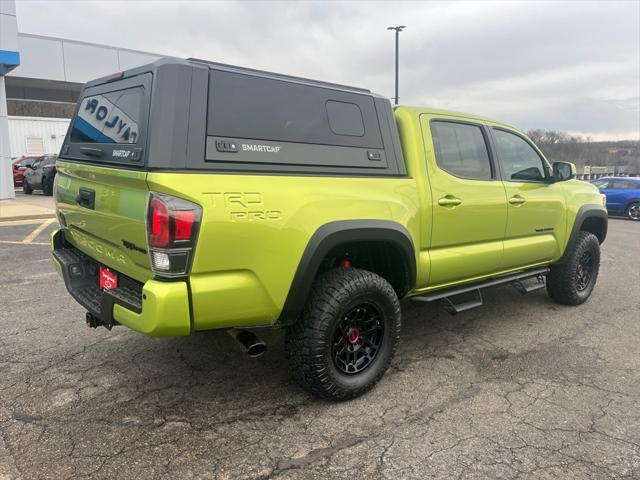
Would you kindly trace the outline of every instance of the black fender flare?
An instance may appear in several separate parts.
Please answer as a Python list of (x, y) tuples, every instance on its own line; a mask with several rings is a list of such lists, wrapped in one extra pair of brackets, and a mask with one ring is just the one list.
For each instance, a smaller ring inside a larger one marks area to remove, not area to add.
[(600, 244), (602, 244), (606, 238), (608, 227), (608, 212), (603, 206), (590, 204), (588, 205), (584, 205), (579, 209), (573, 224), (570, 236), (561, 259), (556, 263), (562, 263), (566, 261), (570, 253), (571, 246), (575, 243), (582, 226), (587, 219), (592, 218), (596, 218), (603, 221), (604, 227), (602, 233), (598, 238)]
[(408, 269), (409, 285), (409, 290), (415, 286), (417, 268), (415, 252), (411, 236), (404, 226), (396, 222), (384, 220), (347, 220), (327, 223), (316, 230), (309, 240), (299, 263), (282, 310), (276, 324), (281, 325), (290, 325), (296, 322), (303, 309), (323, 260), (332, 249), (340, 244), (358, 241), (380, 241), (390, 243), (399, 248)]

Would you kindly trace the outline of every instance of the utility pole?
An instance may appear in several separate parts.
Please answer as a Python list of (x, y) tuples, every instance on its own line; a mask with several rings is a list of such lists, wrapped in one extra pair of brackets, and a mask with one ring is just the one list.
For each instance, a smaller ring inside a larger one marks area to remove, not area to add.
[(399, 98), (399, 34), (406, 26), (402, 25), (400, 26), (393, 26), (387, 27), (387, 30), (395, 30), (395, 93), (394, 102), (397, 106)]

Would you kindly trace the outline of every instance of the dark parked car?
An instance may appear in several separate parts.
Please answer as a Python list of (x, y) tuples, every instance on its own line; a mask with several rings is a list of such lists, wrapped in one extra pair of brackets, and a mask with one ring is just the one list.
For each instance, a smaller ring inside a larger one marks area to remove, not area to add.
[(640, 221), (640, 178), (630, 177), (605, 177), (590, 182), (599, 188), (600, 192), (606, 195), (606, 206), (609, 213), (626, 215), (630, 219), (636, 221)]
[(22, 186), (23, 182), (24, 173), (27, 169), (27, 167), (33, 164), (33, 162), (40, 156), (23, 156), (19, 158), (13, 160), (13, 173), (14, 187)]
[(33, 163), (25, 172), (22, 186), (25, 194), (31, 194), (34, 189), (42, 190), (45, 195), (51, 196), (53, 192), (53, 184), (55, 176), (57, 172), (55, 164), (58, 155), (45, 155), (36, 159)]

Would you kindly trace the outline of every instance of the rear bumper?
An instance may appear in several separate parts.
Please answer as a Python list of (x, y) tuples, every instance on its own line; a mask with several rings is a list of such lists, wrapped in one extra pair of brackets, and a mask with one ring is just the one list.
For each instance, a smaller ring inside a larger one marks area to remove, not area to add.
[(180, 336), (189, 335), (191, 331), (191, 324), (189, 304), (189, 294), (186, 282), (182, 281), (167, 282), (150, 280), (143, 284), (122, 275), (120, 285), (116, 290), (104, 291), (99, 288), (97, 271), (99, 264), (93, 259), (65, 241), (62, 229), (53, 232), (51, 239), (52, 258), (55, 268), (64, 280), (67, 289), (74, 299), (109, 328), (114, 325), (120, 324), (142, 333), (153, 336)]

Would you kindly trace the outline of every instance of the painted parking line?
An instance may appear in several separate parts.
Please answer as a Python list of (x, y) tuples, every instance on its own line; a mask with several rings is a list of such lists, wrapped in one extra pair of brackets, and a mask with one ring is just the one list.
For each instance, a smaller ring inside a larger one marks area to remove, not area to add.
[(22, 240), (23, 245), (24, 244), (31, 244), (35, 238), (50, 225), (56, 221), (55, 217), (54, 219), (49, 219), (44, 222), (26, 237)]
[(6, 244), (25, 245), (50, 245), (49, 243), (39, 242), (35, 242), (25, 243), (22, 241), (20, 241), (0, 240), (0, 244)]

